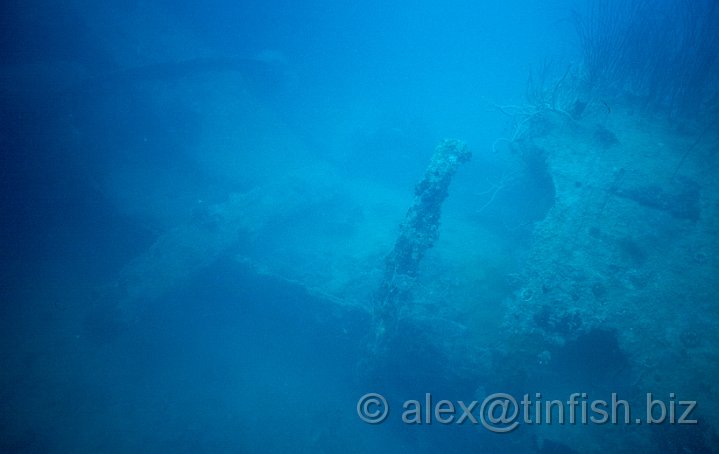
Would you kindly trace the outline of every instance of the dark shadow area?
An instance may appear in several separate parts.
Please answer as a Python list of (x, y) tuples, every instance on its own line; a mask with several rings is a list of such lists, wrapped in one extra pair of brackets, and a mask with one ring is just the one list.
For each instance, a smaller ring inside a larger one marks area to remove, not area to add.
[(568, 384), (573, 384), (578, 386), (605, 387), (609, 388), (622, 382), (620, 374), (624, 373), (629, 365), (628, 358), (619, 346), (616, 336), (613, 332), (600, 329), (596, 329), (579, 335), (576, 339), (569, 341), (553, 354), (552, 369), (559, 375), (558, 380), (564, 381)]
[[(714, 434), (707, 430), (700, 420), (698, 424), (672, 424), (666, 423), (655, 425), (651, 427), (652, 435), (652, 440), (654, 443), (654, 452), (661, 454), (691, 454), (712, 453), (719, 444), (719, 438)], [(696, 414), (695, 414), (687, 419), (694, 419)], [(683, 413), (683, 407), (679, 413)]]
[(537, 454), (576, 454), (579, 452), (562, 443), (550, 440), (542, 440), (536, 451)]
[(0, 65), (11, 65), (33, 63), (41, 61), (67, 62), (76, 61), (96, 69), (111, 68), (112, 62), (100, 42), (91, 32), (80, 15), (67, 2), (55, 1), (29, 1), (5, 0), (0, 8), (0, 47), (3, 51), (0, 55)]
[(479, 165), (484, 169), (484, 181), (477, 184), (477, 209), (475, 217), (483, 226), (511, 238), (527, 240), (535, 222), (543, 219), (554, 205), (555, 193), (554, 183), (548, 169), (543, 151), (537, 148), (532, 148), (518, 157), (512, 150), (508, 163), (502, 165), (488, 161)]

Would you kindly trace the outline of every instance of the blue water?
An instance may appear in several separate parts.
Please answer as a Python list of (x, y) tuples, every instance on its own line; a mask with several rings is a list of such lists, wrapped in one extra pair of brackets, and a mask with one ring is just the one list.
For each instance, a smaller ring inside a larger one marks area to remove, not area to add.
[[(716, 452), (719, 441), (717, 327), (719, 183), (716, 179), (718, 140), (719, 8), (714, 1), (610, 2), (539, 0), (428, 2), (257, 1), (155, 2), (28, 1), (3, 3), (0, 14), (0, 452), (265, 452), (269, 453), (462, 452)], [(392, 276), (387, 267), (410, 206), (427, 211), (436, 200), (415, 200), (436, 145), (450, 136), (465, 141), (474, 156), (454, 174), (433, 247), (422, 251), (416, 276)], [(632, 423), (547, 423), (534, 414), (505, 434), (479, 423), (481, 403), (495, 392), (542, 402), (558, 398), (568, 413), (573, 393), (586, 403), (616, 394), (632, 406)], [(665, 405), (697, 400), (696, 423), (635, 424), (650, 392)], [(396, 304), (398, 319), (378, 349), (378, 290), (384, 282), (396, 289), (412, 287)], [(412, 424), (408, 401), (424, 405), (431, 402), (470, 405), (464, 424), (442, 424), (440, 415), (424, 412)], [(363, 422), (357, 400), (368, 393), (381, 393), (390, 409), (383, 423)]]

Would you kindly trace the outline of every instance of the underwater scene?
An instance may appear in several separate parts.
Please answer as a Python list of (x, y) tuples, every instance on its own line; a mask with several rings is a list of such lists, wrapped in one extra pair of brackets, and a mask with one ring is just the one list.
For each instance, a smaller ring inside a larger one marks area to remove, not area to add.
[(711, 453), (719, 450), (719, 5), (716, 0), (527, 0), (445, 1), (240, 0), (170, 1), (7, 0), (0, 9), (0, 453)]

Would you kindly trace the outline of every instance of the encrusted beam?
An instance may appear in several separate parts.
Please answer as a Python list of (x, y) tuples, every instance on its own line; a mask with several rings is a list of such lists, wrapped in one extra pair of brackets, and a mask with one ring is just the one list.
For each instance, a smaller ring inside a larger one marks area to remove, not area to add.
[(393, 249), (386, 258), (384, 276), (373, 298), (373, 322), (374, 334), (371, 340), (370, 350), (375, 356), (384, 354), (390, 341), (395, 334), (400, 311), (411, 299), (411, 289), (418, 272), (419, 265), (427, 249), (431, 248), (438, 237), (442, 205), (448, 194), (448, 188), (455, 173), (460, 164), (469, 161), (471, 155), (464, 142), (454, 139), (448, 139), (441, 142), (436, 148), (424, 177), (415, 188), (415, 196), (413, 204), (408, 211)]

